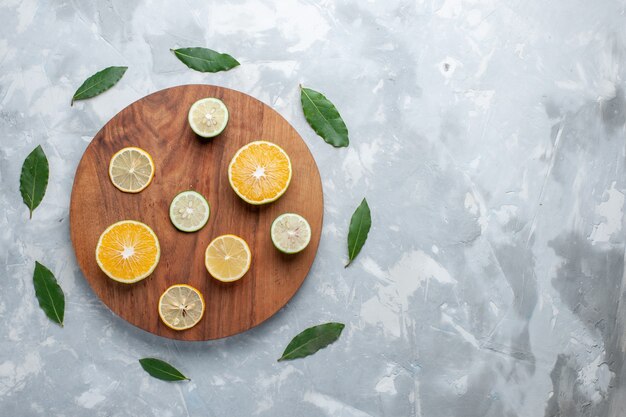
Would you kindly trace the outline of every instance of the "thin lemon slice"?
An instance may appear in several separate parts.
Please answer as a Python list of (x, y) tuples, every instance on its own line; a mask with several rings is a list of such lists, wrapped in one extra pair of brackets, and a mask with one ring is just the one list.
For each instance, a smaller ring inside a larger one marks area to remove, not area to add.
[(210, 214), (210, 208), (206, 199), (200, 193), (193, 191), (184, 191), (175, 196), (170, 206), (170, 217), (171, 221), (176, 228), (184, 232), (194, 232), (201, 229), (208, 221)]
[(284, 213), (276, 218), (272, 224), (271, 229), (271, 236), (274, 246), (280, 251), (285, 253), (292, 254), (302, 251), (308, 246), (311, 238), (311, 229), (309, 224), (305, 218), (295, 213)]
[(246, 241), (236, 235), (223, 235), (214, 239), (208, 246), (205, 253), (205, 264), (208, 271), (213, 277), (222, 282), (232, 282), (237, 280), (244, 276), (249, 269), (251, 264), (251, 253)]
[(177, 284), (169, 287), (161, 296), (159, 300), (158, 307), (159, 316), (165, 325), (175, 330), (183, 330), (188, 329), (194, 326), (202, 319), (205, 308), (205, 304), (202, 294), (195, 288), (189, 285), (183, 284)]
[(128, 284), (137, 282), (149, 276), (155, 270), (160, 258), (160, 246), (157, 236), (151, 228), (143, 223), (131, 220), (124, 220), (111, 225), (102, 233), (96, 247), (96, 261), (103, 272), (113, 280)]
[(257, 205), (269, 203), (274, 201), (284, 194), (288, 187), (292, 176), (292, 169), (290, 160), (286, 152), (276, 144), (265, 141), (256, 141), (248, 144), (239, 149), (230, 162), (228, 169), (229, 182), (234, 191), (246, 202)]
[(188, 115), (188, 119), (190, 126), (195, 133), (200, 136), (206, 138), (211, 138), (217, 136), (225, 129), (229, 119), (228, 109), (222, 101), (216, 98), (205, 98), (197, 101), (191, 106)]
[(109, 176), (114, 186), (123, 192), (132, 193), (138, 193), (147, 187), (153, 179), (155, 168), (154, 162), (149, 153), (142, 149), (137, 147), (126, 147), (114, 154), (110, 161), (109, 168)]

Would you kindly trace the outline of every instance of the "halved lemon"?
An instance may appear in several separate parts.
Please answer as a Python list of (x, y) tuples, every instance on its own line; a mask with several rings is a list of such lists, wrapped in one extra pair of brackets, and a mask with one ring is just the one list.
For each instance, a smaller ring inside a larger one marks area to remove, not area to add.
[(184, 232), (194, 232), (202, 228), (208, 221), (210, 213), (210, 208), (208, 202), (200, 193), (191, 190), (184, 191), (175, 196), (170, 206), (170, 217), (171, 221), (176, 228)]
[(154, 162), (149, 153), (142, 149), (137, 147), (126, 147), (114, 154), (110, 161), (109, 168), (109, 175), (112, 182), (115, 187), (124, 192), (131, 193), (138, 193), (147, 187), (153, 179), (155, 168)]
[(245, 240), (235, 235), (230, 234), (220, 236), (214, 239), (208, 246), (205, 253), (205, 265), (209, 273), (218, 280), (224, 282), (232, 282), (237, 280), (244, 276), (249, 269), (251, 264), (251, 252)]
[(159, 300), (158, 307), (159, 316), (165, 325), (175, 330), (183, 330), (188, 329), (194, 326), (202, 319), (205, 308), (205, 304), (202, 294), (195, 288), (186, 284), (177, 284), (169, 287), (161, 296)]
[(286, 152), (276, 144), (265, 141), (256, 141), (248, 144), (239, 149), (230, 162), (228, 169), (229, 182), (234, 191), (246, 202), (257, 205), (269, 203), (274, 201), (284, 194), (288, 187), (292, 176), (292, 169), (290, 160)]
[(128, 284), (137, 282), (149, 276), (155, 270), (160, 258), (160, 247), (158, 239), (153, 230), (145, 224), (134, 220), (123, 220), (108, 227), (101, 235), (96, 247), (96, 261), (104, 273), (112, 279), (119, 282)]
[(216, 98), (205, 98), (197, 101), (191, 106), (188, 115), (188, 119), (190, 126), (195, 133), (200, 136), (206, 138), (211, 138), (220, 134), (225, 128), (229, 119), (228, 109), (222, 101)]
[(311, 229), (309, 224), (305, 218), (295, 213), (284, 213), (276, 218), (272, 224), (271, 229), (271, 235), (272, 241), (275, 247), (282, 252), (290, 254), (296, 253), (305, 249), (309, 244), (311, 237)]

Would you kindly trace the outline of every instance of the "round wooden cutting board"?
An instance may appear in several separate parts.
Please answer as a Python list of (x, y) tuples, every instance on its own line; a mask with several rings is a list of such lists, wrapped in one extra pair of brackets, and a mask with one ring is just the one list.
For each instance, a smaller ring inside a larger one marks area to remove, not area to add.
[[(70, 215), (71, 238), (78, 262), (86, 278), (97, 295), (114, 312), (132, 324), (157, 335), (182, 340), (206, 340), (224, 337), (244, 331), (266, 320), (286, 304), (302, 284), (316, 255), (321, 232), (323, 212), (323, 193), (318, 168), (306, 144), (288, 122), (275, 111), (255, 98), (234, 90), (210, 85), (186, 85), (163, 90), (142, 98), (121, 111), (100, 130), (86, 150), (77, 169), (71, 196)], [(282, 146), (292, 161), (293, 175), (288, 191), (276, 202), (259, 207), (244, 203), (229, 186), (227, 167), (232, 157), (240, 147), (255, 140), (267, 140)], [(136, 284), (122, 284), (109, 279), (99, 268), (95, 259), (95, 248), (100, 235), (110, 224), (125, 219), (139, 220), (152, 227), (159, 239), (161, 247), (160, 262), (151, 276)], [(215, 236), (230, 233), (238, 235), (248, 241), (252, 254), (252, 266), (241, 280), (228, 284), (219, 282), (210, 276), (204, 267), (204, 251)], [(160, 320), (157, 309), (158, 298), (169, 286), (185, 282), (200, 290), (206, 301), (205, 315), (194, 328), (178, 332), (166, 327)], [(109, 180), (108, 167), (111, 156), (120, 148), (136, 145), (152, 154), (156, 168), (154, 179), (145, 190), (137, 194), (127, 194), (116, 189)], [(196, 190), (206, 197), (211, 207), (211, 214), (207, 225), (196, 233), (183, 233), (174, 228), (169, 219), (169, 205), (175, 194), (188, 189)], [(283, 212), (297, 212), (308, 220), (312, 229), (311, 243), (303, 252), (295, 255), (284, 255), (273, 247), (269, 231), (273, 220)], [(194, 134), (187, 121), (188, 110), (195, 101), (205, 97), (218, 97), (229, 108), (230, 118), (224, 133), (212, 139), (202, 139)]]

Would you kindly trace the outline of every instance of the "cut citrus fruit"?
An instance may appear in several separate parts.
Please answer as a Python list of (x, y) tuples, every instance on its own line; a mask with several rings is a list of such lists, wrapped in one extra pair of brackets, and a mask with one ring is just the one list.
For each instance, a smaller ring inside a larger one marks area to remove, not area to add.
[(304, 217), (294, 213), (284, 213), (276, 218), (272, 224), (271, 229), (271, 235), (272, 241), (275, 247), (282, 252), (290, 254), (296, 253), (305, 249), (309, 243), (311, 238), (311, 229), (309, 224)]
[(251, 253), (246, 241), (236, 235), (223, 235), (214, 239), (208, 246), (205, 253), (205, 264), (208, 271), (213, 277), (222, 282), (230, 282), (235, 281), (243, 277), (250, 267), (251, 263)]
[(228, 109), (222, 101), (216, 98), (205, 98), (197, 101), (191, 106), (188, 115), (188, 119), (190, 126), (195, 133), (200, 136), (206, 138), (211, 138), (220, 134), (225, 128), (229, 119)]
[(124, 192), (131, 193), (138, 193), (147, 187), (151, 182), (154, 176), (155, 166), (152, 158), (149, 153), (140, 148), (134, 147), (126, 147), (114, 154), (110, 161), (109, 168), (109, 175), (112, 182), (115, 187)]
[(194, 326), (200, 321), (203, 316), (205, 308), (205, 304), (202, 294), (192, 286), (184, 284), (177, 284), (169, 287), (161, 296), (159, 300), (158, 307), (159, 316), (165, 325), (175, 330), (183, 330), (188, 329)]
[(290, 159), (284, 150), (277, 145), (266, 141), (256, 141), (248, 144), (239, 149), (230, 162), (228, 169), (229, 182), (234, 191), (245, 201), (251, 204), (259, 205), (275, 201), (287, 190), (292, 176), (292, 169)]
[(141, 280), (149, 276), (157, 266), (160, 256), (160, 246), (157, 236), (151, 228), (143, 223), (131, 220), (124, 220), (109, 226), (101, 235), (96, 247), (96, 260), (102, 271), (112, 279), (119, 282), (130, 284)]
[(208, 221), (210, 213), (210, 208), (208, 202), (202, 195), (197, 192), (189, 190), (190, 191), (184, 191), (175, 196), (170, 206), (170, 217), (171, 221), (176, 228), (184, 232), (194, 232), (201, 229)]

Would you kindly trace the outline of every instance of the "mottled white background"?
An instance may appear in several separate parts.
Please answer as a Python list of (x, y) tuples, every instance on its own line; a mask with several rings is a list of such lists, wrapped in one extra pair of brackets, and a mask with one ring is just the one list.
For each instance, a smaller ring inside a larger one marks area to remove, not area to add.
[[(0, 13), (0, 416), (398, 416), (449, 417), (622, 416), (626, 415), (624, 271), (624, 225), (626, 89), (625, 0), (441, 0), (331, 1), (1, 0)], [(68, 207), (73, 176), (82, 152), (103, 124), (128, 104), (158, 89), (188, 83), (210, 83), (237, 89), (257, 97), (280, 112), (302, 134), (319, 164), (325, 193), (325, 222), (318, 256), (304, 285), (287, 307), (263, 325), (241, 335), (213, 342), (183, 343), (152, 336), (117, 318), (94, 296), (78, 268), (69, 239)], [(299, 104), (299, 83), (324, 92), (337, 106), (350, 129), (351, 147), (337, 150), (321, 141), (305, 123)], [(17, 189), (22, 159), (40, 143), (49, 157), (51, 175), (46, 196), (31, 221)], [(291, 337), (306, 327), (330, 320), (347, 323), (340, 341), (304, 361), (275, 362)], [(37, 306), (31, 277), (36, 259), (52, 269), (67, 295), (66, 327), (51, 323)], [(234, 55), (243, 65), (227, 73), (205, 74), (190, 71), (169, 52), (170, 47), (205, 46)], [(365, 195), (371, 204), (374, 225), (362, 254), (350, 268), (344, 269), (349, 216)], [(88, 75), (113, 64), (130, 67), (118, 85), (98, 98), (68, 106), (73, 92)], [(136, 362), (147, 355), (166, 359), (192, 378), (191, 382), (170, 384), (150, 378)]]

